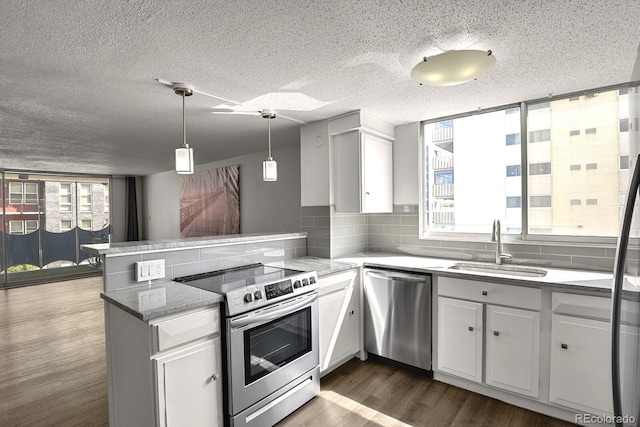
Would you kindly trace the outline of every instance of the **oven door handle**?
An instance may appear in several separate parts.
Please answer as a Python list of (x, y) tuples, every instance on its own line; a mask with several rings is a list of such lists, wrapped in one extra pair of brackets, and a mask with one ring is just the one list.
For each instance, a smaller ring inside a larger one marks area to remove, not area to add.
[(249, 325), (262, 323), (282, 317), (284, 315), (292, 313), (298, 309), (307, 305), (316, 300), (317, 300), (318, 296), (316, 292), (313, 295), (306, 297), (302, 300), (275, 310), (253, 316), (247, 316), (237, 319), (230, 320), (230, 327), (236, 329)]

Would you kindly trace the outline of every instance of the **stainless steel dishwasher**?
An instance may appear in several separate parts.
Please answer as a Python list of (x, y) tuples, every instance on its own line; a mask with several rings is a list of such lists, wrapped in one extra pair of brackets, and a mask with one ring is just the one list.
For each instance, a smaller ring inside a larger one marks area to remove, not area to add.
[(365, 350), (370, 353), (399, 362), (430, 371), (431, 367), (431, 280), (430, 276), (389, 270), (364, 268), (364, 318)]

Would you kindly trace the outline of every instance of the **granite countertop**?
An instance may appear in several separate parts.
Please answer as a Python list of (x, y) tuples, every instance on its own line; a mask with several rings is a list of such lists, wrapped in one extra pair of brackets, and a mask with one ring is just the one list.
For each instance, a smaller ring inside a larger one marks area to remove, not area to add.
[(171, 281), (147, 285), (142, 285), (101, 293), (103, 299), (119, 307), (142, 320), (146, 321), (176, 313), (220, 303), (223, 299), (223, 295)]
[(308, 256), (286, 261), (275, 262), (267, 265), (305, 271), (316, 271), (319, 277), (354, 268), (359, 267), (358, 263), (343, 261), (338, 261), (331, 259), (312, 257)]
[(260, 242), (274, 240), (282, 240), (300, 238), (307, 238), (307, 232), (300, 232), (298, 233), (247, 233), (243, 234), (206, 237), (144, 241), (122, 242), (82, 245), (81, 249), (92, 254), (103, 255), (126, 254), (149, 251), (153, 251), (172, 250), (180, 248), (191, 248), (207, 246), (225, 245), (239, 243)]
[[(481, 280), (512, 285), (527, 286), (552, 287), (560, 289), (591, 292), (595, 293), (610, 294), (612, 285), (613, 277), (612, 273), (579, 270), (544, 268), (533, 266), (518, 266), (544, 270), (548, 273), (543, 277), (527, 277), (503, 274), (454, 270), (449, 268), (455, 264), (468, 262), (467, 261), (377, 253), (365, 253), (339, 259), (339, 261), (353, 263), (360, 266), (386, 268), (395, 268), (408, 271), (431, 274), (446, 277)], [(635, 284), (626, 281), (623, 290), (633, 292), (640, 292), (640, 284)], [(472, 262), (472, 264), (493, 265), (489, 263)], [(505, 266), (517, 266), (513, 264), (505, 264)]]

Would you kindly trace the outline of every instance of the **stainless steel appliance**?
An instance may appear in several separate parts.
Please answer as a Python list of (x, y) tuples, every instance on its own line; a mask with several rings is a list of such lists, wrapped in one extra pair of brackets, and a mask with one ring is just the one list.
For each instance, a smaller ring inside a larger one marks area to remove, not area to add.
[(426, 370), (431, 371), (431, 281), (429, 276), (379, 269), (364, 269), (364, 316), (365, 350), (370, 353)]
[(222, 294), (225, 298), (224, 307), (225, 319), (224, 337), (226, 406), (228, 410), (228, 424), (232, 426), (267, 426), (275, 424), (319, 393), (318, 296), (317, 274), (313, 272), (304, 272), (256, 264), (175, 279), (182, 283)]
[[(640, 215), (633, 213), (640, 210), (637, 198), (640, 185), (640, 154), (631, 165), (633, 172), (626, 198), (622, 223), (617, 243), (613, 274), (611, 321), (611, 352), (612, 392), (614, 412), (614, 421), (617, 426), (626, 425), (639, 425), (640, 411), (640, 340), (637, 333), (640, 326), (640, 261), (637, 254), (640, 243)], [(633, 146), (637, 147), (637, 135), (636, 142)], [(631, 246), (632, 252), (627, 250)]]

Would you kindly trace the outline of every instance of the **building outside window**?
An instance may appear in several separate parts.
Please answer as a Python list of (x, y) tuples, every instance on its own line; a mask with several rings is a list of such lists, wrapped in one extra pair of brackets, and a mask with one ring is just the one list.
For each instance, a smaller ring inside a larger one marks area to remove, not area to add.
[(9, 182), (9, 204), (23, 204), (23, 184), (19, 182)]
[(60, 212), (72, 212), (72, 183), (60, 183)]
[(87, 230), (92, 230), (92, 220), (88, 219), (84, 219), (82, 220), (81, 221), (81, 228)]
[(82, 183), (80, 186), (80, 212), (92, 212), (92, 188), (91, 184)]
[(72, 228), (72, 220), (62, 219), (64, 220), (60, 220), (60, 230), (61, 232), (70, 231)]
[(22, 221), (9, 221), (9, 224), (10, 234), (15, 234), (19, 235), (24, 234), (24, 222)]
[(38, 183), (25, 183), (24, 188), (25, 201), (23, 202), (26, 204), (30, 204), (37, 205), (39, 201), (38, 188)]

